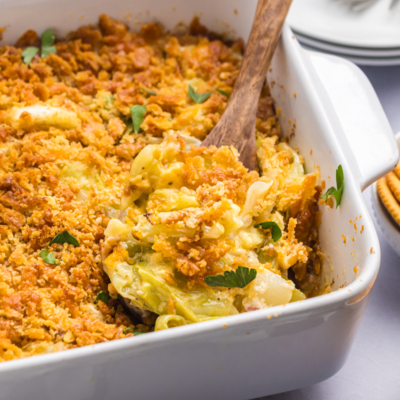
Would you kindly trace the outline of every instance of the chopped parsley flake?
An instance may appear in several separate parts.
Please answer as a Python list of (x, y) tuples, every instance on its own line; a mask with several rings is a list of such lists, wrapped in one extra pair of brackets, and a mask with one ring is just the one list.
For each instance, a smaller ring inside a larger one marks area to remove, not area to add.
[(50, 252), (49, 254), (49, 250), (42, 250), (39, 255), (46, 263), (53, 265), (57, 264), (57, 261), (55, 257), (54, 253)]
[(32, 60), (39, 51), (39, 50), (37, 47), (31, 46), (29, 47), (28, 47), (24, 50), (23, 50), (21, 54), (23, 58), (24, 63), (27, 65), (29, 65)]
[(130, 332), (128, 331), (133, 331), (134, 328), (128, 327), (124, 329), (123, 332), (124, 334), (128, 333), (132, 333), (134, 336), (146, 333), (142, 331)]
[(41, 53), (41, 57), (44, 58), (48, 56), (49, 54), (56, 53), (56, 49), (53, 45), (55, 41), (55, 35), (53, 30), (51, 29), (46, 29), (41, 36), (41, 42), (42, 46)]
[(155, 96), (157, 95), (157, 93), (153, 91), (150, 91), (141, 87), (139, 87), (139, 89), (145, 92), (150, 95)]
[(271, 229), (272, 238), (274, 242), (278, 241), (282, 236), (282, 232), (278, 225), (274, 222), (273, 221), (270, 221), (266, 222), (260, 223), (254, 226), (256, 228), (260, 228), (265, 230), (267, 229)]
[(216, 91), (225, 96), (229, 99), (230, 98), (230, 94), (226, 92), (221, 89), (216, 89)]
[(146, 107), (144, 106), (139, 105), (135, 105), (131, 107), (130, 108), (131, 116), (133, 125), (133, 129), (136, 134), (140, 132), (140, 128), (143, 121), (144, 116), (146, 112)]
[(109, 298), (109, 294), (106, 293), (102, 291), (100, 291), (97, 296), (96, 299), (96, 303), (98, 303), (98, 301), (101, 301), (107, 305)]
[(251, 269), (241, 266), (240, 266), (234, 271), (225, 271), (223, 275), (209, 276), (204, 279), (205, 283), (209, 286), (214, 287), (243, 288), (246, 286), (256, 278), (257, 273), (256, 269)]
[(321, 196), (321, 199), (325, 200), (325, 204), (328, 200), (328, 198), (331, 194), (335, 197), (336, 203), (336, 208), (340, 205), (344, 189), (344, 176), (343, 169), (341, 165), (339, 165), (336, 171), (336, 182), (337, 188), (333, 187), (329, 188), (326, 193)]
[(80, 247), (80, 245), (77, 239), (67, 231), (62, 232), (64, 233), (59, 233), (50, 241), (50, 245), (52, 245), (54, 243), (62, 244), (66, 243), (71, 244), (77, 247)]
[(189, 85), (189, 88), (188, 93), (190, 98), (196, 103), (202, 103), (208, 99), (213, 93), (215, 91), (213, 91), (206, 93), (201, 94), (197, 93), (191, 85)]
[[(56, 53), (56, 49), (53, 45), (55, 41), (55, 35), (53, 29), (46, 29), (41, 36), (41, 57), (44, 58), (53, 53), (54, 54)], [(30, 46), (23, 50), (21, 54), (23, 58), (24, 63), (28, 66), (35, 56), (39, 51), (39, 48), (34, 46)]]

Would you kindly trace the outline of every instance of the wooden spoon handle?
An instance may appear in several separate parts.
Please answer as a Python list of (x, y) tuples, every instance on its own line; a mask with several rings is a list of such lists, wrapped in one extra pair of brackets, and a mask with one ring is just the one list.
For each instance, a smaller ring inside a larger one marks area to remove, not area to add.
[(234, 145), (240, 153), (240, 159), (246, 167), (253, 170), (257, 169), (255, 138), (255, 122), (259, 96), (275, 49), (279, 38), (282, 27), (291, 4), (291, 0), (259, 0), (252, 28), (244, 55), (240, 72), (235, 84), (234, 89), (226, 109), (221, 119), (202, 144), (206, 146), (216, 145), (214, 146)]

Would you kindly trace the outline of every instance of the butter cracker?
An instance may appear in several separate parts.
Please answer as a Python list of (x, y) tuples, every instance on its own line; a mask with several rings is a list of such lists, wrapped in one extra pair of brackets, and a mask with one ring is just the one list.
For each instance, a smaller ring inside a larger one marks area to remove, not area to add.
[(393, 171), (394, 171), (394, 172), (400, 180), (400, 159), (398, 163), (396, 166)]
[(386, 177), (382, 177), (384, 178), (379, 179), (377, 183), (377, 188), (379, 196), (383, 203), (385, 207), (399, 226), (400, 226), (400, 206), (390, 189), (387, 182)]
[(400, 180), (397, 175), (393, 172), (391, 172), (386, 175), (386, 177), (387, 183), (391, 191), (397, 200), (399, 203), (400, 201)]

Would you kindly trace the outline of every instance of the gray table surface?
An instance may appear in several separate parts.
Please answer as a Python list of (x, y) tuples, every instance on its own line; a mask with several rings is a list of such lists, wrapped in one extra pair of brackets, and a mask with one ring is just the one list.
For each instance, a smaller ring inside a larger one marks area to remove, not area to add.
[[(265, 400), (400, 400), (400, 258), (389, 246), (380, 230), (376, 227), (379, 237), (382, 255), (381, 268), (352, 350), (346, 364), (336, 375), (325, 381), (316, 385), (302, 389), (263, 398)], [(376, 91), (395, 133), (400, 132), (400, 66), (398, 67), (362, 67)], [(370, 188), (362, 194), (371, 213)]]

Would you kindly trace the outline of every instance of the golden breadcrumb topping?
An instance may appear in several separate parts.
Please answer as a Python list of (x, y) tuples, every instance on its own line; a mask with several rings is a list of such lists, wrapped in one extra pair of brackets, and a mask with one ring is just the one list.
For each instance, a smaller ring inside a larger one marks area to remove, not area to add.
[[(171, 134), (183, 146), (200, 143), (215, 126), (225, 108), (240, 68), (243, 48), (242, 42), (224, 43), (194, 20), (186, 34), (173, 35), (154, 23), (143, 25), (139, 33), (132, 32), (120, 21), (101, 14), (98, 26), (84, 26), (55, 42), (56, 52), (42, 58), (38, 53), (27, 66), (21, 53), (29, 46), (41, 46), (36, 31), (29, 30), (12, 46), (0, 47), (0, 362), (122, 338), (154, 329), (154, 318), (145, 316), (140, 320), (134, 317), (103, 269), (104, 233), (110, 221), (118, 217), (125, 206), (121, 202), (135, 191), (147, 189), (129, 173), (134, 159), (148, 145), (158, 146)], [(234, 151), (229, 149), (211, 150), (193, 147), (184, 157), (187, 190), (196, 190), (202, 206), (200, 215), (178, 210), (162, 219), (162, 201), (155, 197), (148, 202), (149, 221), (167, 226), (185, 221), (186, 225), (198, 226), (200, 221), (210, 223), (227, 210), (226, 198), (243, 208), (248, 190), (259, 177), (241, 166)], [(287, 240), (304, 247), (308, 256), (300, 258), (291, 266), (296, 284), (309, 295), (315, 295), (319, 287), (321, 253), (314, 251), (318, 246), (318, 205), (309, 199), (319, 196), (313, 179), (308, 183), (292, 182), (279, 200), (282, 208), (290, 211), (291, 221)], [(154, 249), (177, 260), (182, 274), (200, 279), (216, 270), (217, 261), (229, 251), (229, 243), (213, 242), (200, 247), (193, 238), (170, 244), (166, 231), (155, 236)], [(280, 130), (267, 86), (260, 99), (256, 127), (260, 139), (273, 141), (265, 149), (275, 148)], [(134, 133), (130, 111), (132, 105), (146, 106), (140, 133)], [(199, 93), (213, 92), (206, 101), (196, 104), (188, 94), (189, 84)], [(54, 238), (65, 231), (69, 232), (80, 244), (49, 243)], [(205, 155), (215, 160), (218, 166), (210, 172), (201, 162)], [(54, 254), (55, 261), (42, 256), (44, 250)], [(262, 169), (273, 175), (273, 166), (263, 165)], [(108, 293), (109, 297), (96, 300), (100, 292)], [(175, 304), (169, 303), (168, 308), (173, 315)], [(282, 154), (282, 163), (292, 156)], [(143, 231), (137, 230), (136, 236), (143, 235)]]

